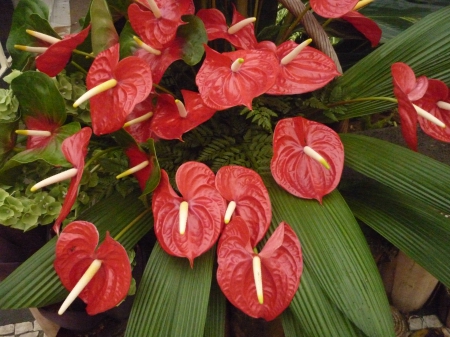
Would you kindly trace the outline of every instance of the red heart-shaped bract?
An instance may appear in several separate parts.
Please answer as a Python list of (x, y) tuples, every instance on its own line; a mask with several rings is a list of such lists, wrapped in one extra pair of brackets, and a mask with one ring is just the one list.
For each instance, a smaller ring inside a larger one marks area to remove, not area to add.
[(368, 18), (356, 11), (350, 11), (340, 18), (348, 22), (352, 25), (361, 33), (371, 42), (371, 46), (374, 47), (378, 45), (382, 35), (382, 31), (375, 21)]
[(140, 187), (142, 191), (144, 191), (152, 170), (153, 162), (148, 157), (146, 153), (139, 149), (137, 145), (128, 147), (125, 151), (126, 156), (129, 158), (129, 164), (130, 168), (138, 165), (145, 161), (149, 161), (149, 165), (138, 171), (134, 173), (134, 175), (138, 181)]
[(393, 80), (393, 90), (398, 102), (398, 110), (401, 121), (401, 128), (402, 134), (409, 148), (417, 152), (417, 113), (411, 102), (417, 100), (423, 97), (428, 87), (428, 80), (424, 75), (416, 79), (416, 77), (412, 69), (404, 63), (393, 63), (391, 67), (391, 72)]
[[(153, 116), (146, 120), (129, 126), (125, 128), (136, 141), (136, 142), (141, 143), (146, 142), (150, 138), (156, 139), (157, 137), (153, 130)], [(155, 95), (151, 94), (144, 100), (136, 105), (131, 113), (127, 116), (126, 120), (129, 121), (140, 117), (146, 114), (151, 112), (154, 114), (156, 110), (154, 105)]]
[(313, 10), (319, 15), (326, 18), (335, 18), (340, 17), (349, 12), (355, 7), (359, 0), (310, 0), (310, 4)]
[[(332, 59), (323, 53), (311, 47), (305, 47), (292, 61), (285, 65), (279, 64), (279, 72), (275, 84), (265, 93), (277, 95), (284, 95), (299, 94), (313, 91), (324, 86), (332, 80), (336, 76), (340, 74), (337, 70), (336, 65)], [(286, 41), (277, 47), (276, 54), (280, 61), (299, 45), (293, 41)]]
[(192, 0), (154, 0), (161, 13), (161, 18), (156, 18), (153, 12), (144, 7), (148, 6), (145, 0), (138, 0), (139, 5), (135, 3), (130, 5), (128, 8), (128, 14), (130, 23), (133, 29), (142, 39), (145, 43), (156, 49), (160, 49), (175, 38), (177, 29), (181, 25), (186, 24), (181, 19), (182, 15), (194, 14), (194, 6)]
[[(222, 12), (216, 9), (200, 9), (196, 15), (202, 20), (205, 26), (208, 37), (208, 42), (217, 39), (224, 39), (230, 42), (236, 49), (255, 49), (258, 42), (257, 42), (254, 31), (254, 24), (248, 24), (237, 32), (233, 34), (228, 33), (228, 26), (225, 17)], [(232, 26), (246, 18), (236, 11), (235, 7), (233, 5), (233, 11)]]
[[(224, 200), (214, 186), (214, 174), (206, 165), (195, 162), (186, 162), (180, 166), (176, 174), (177, 185), (182, 197), (178, 196), (170, 185), (167, 173), (162, 169), (160, 183), (153, 193), (152, 208), (154, 219), (154, 228), (158, 240), (164, 250), (171, 255), (188, 258), (192, 268), (194, 258), (199, 256), (211, 248), (217, 240), (222, 228), (224, 214), (226, 205)], [(179, 225), (179, 215), (180, 205), (182, 201), (188, 202), (188, 213), (186, 230), (184, 234), (180, 234)]]
[(138, 57), (132, 56), (125, 58), (119, 62), (119, 44), (116, 44), (98, 55), (91, 66), (86, 81), (88, 90), (111, 79), (117, 79), (117, 85), (112, 88), (94, 96), (90, 100), (91, 115), (93, 131), (97, 135), (107, 134), (119, 130), (123, 125), (127, 117), (133, 110), (136, 104), (144, 100), (150, 94), (152, 87), (152, 81), (151, 70), (147, 63)]
[(36, 68), (40, 71), (46, 74), (51, 77), (53, 77), (60, 73), (65, 67), (69, 61), (71, 57), (73, 50), (85, 40), (89, 33), (90, 25), (78, 33), (65, 36), (64, 39), (49, 46), (47, 50), (36, 58)]
[[(301, 117), (287, 118), (279, 121), (275, 127), (273, 143), (274, 153), (271, 163), (271, 169), (272, 175), (278, 184), (290, 193), (301, 198), (312, 199), (317, 199), (321, 204), (323, 196), (331, 192), (339, 183), (343, 168), (344, 158), (343, 145), (338, 135), (330, 128), (320, 123), (307, 120)], [(322, 164), (312, 158), (304, 152), (304, 146), (308, 146), (317, 152), (326, 160), (330, 167), (329, 169), (325, 168)]]
[[(272, 320), (278, 316), (288, 307), (298, 288), (303, 268), (301, 245), (295, 233), (288, 225), (283, 222), (279, 225), (267, 242), (265, 246), (259, 254), (255, 254), (251, 247), (248, 226), (242, 218), (236, 216), (225, 228), (218, 244), (218, 260), (217, 281), (222, 291), (230, 302), (249, 316), (256, 318), (263, 318), (268, 321)], [(257, 297), (256, 288), (253, 273), (253, 259), (254, 255), (259, 255), (261, 262), (262, 283), (264, 302), (260, 304)]]
[(450, 96), (449, 89), (445, 83), (439, 80), (432, 79), (428, 79), (428, 88), (424, 96), (413, 103), (425, 110), (443, 122), (447, 127), (443, 128), (435, 124), (420, 116), (418, 118), (419, 123), (423, 131), (430, 136), (441, 141), (450, 142), (450, 128), (448, 127), (450, 124), (450, 111), (438, 107), (437, 103), (440, 101), (450, 103)]
[[(264, 50), (240, 50), (221, 54), (217, 52), (205, 45), (206, 57), (196, 77), (196, 82), (202, 98), (206, 105), (218, 110), (222, 110), (228, 108), (239, 105), (244, 105), (251, 109), (252, 99), (266, 92), (275, 82), (278, 71), (278, 61), (274, 53)], [(233, 71), (231, 68), (232, 63), (241, 57), (244, 61), (238, 71)]]
[(96, 250), (99, 238), (98, 231), (92, 223), (84, 221), (75, 221), (66, 226), (59, 237), (56, 246), (56, 257), (54, 263), (54, 267), (62, 283), (69, 291), (72, 290), (86, 270), (95, 259), (102, 261), (101, 267), (79, 296), (87, 305), (86, 310), (88, 314), (93, 315), (105, 311), (114, 307), (122, 301), (126, 296), (130, 287), (131, 277), (131, 269), (128, 256), (126, 251), (122, 245), (110, 237), (109, 233), (107, 233), (105, 239)]
[(85, 158), (88, 151), (88, 147), (92, 131), (89, 127), (85, 127), (73, 135), (65, 139), (62, 144), (61, 149), (68, 162), (70, 162), (77, 171), (76, 175), (72, 178), (60, 212), (53, 226), (53, 230), (58, 234), (62, 221), (66, 218), (75, 202), (78, 194), (78, 187), (81, 181), (84, 169)]
[(155, 114), (152, 120), (152, 131), (160, 138), (169, 140), (172, 139), (181, 139), (183, 134), (191, 130), (197, 126), (210, 119), (216, 111), (215, 109), (211, 108), (204, 103), (199, 93), (186, 90), (181, 90), (183, 97), (185, 106), (187, 113), (187, 117), (181, 117), (173, 96), (168, 94), (163, 94), (159, 95)]
[(223, 166), (218, 171), (216, 175), (215, 186), (222, 196), (228, 202), (232, 201), (236, 202), (236, 208), (233, 216), (238, 216), (242, 218), (249, 227), (251, 246), (255, 247), (258, 242), (262, 239), (271, 223), (272, 213), (270, 200), (268, 192), (260, 176), (253, 170), (240, 166)]

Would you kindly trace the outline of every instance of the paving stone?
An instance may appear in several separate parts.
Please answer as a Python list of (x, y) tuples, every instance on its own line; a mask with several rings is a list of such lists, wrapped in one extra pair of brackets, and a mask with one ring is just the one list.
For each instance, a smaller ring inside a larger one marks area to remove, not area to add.
[(439, 319), (436, 315), (428, 315), (423, 317), (425, 327), (430, 328), (438, 328), (443, 326)]
[(0, 326), (0, 336), (3, 336), (9, 334), (14, 334), (14, 324), (7, 324), (9, 325)]
[(417, 330), (423, 329), (424, 327), (423, 321), (423, 317), (417, 316), (411, 316), (408, 321), (410, 330), (412, 331)]
[(33, 323), (33, 329), (34, 331), (38, 331), (42, 330), (42, 328), (37, 321), (36, 319)]
[(16, 323), (15, 326), (15, 334), (18, 335), (31, 331), (33, 331), (33, 323), (31, 322), (23, 322), (21, 323)]
[[(38, 331), (34, 331), (32, 332), (28, 332), (24, 334), (20, 334), (19, 337), (38, 337), (39, 333)], [(17, 333), (16, 336), (18, 336)]]

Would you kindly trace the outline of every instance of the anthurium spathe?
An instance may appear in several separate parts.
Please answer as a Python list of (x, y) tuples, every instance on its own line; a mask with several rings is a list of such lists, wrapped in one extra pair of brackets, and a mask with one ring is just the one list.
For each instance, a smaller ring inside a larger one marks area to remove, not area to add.
[[(127, 57), (119, 61), (119, 45), (117, 44), (102, 52), (97, 56), (89, 70), (86, 81), (88, 92), (77, 100), (73, 106), (77, 106), (90, 97), (90, 103), (93, 132), (97, 135), (107, 134), (118, 130), (124, 125), (126, 118), (133, 110), (136, 104), (144, 100), (149, 94), (152, 88), (152, 81), (151, 70), (147, 63), (139, 58), (132, 56)], [(105, 86), (99, 94), (95, 93), (95, 88)]]
[(197, 85), (202, 98), (206, 105), (218, 110), (222, 110), (228, 108), (239, 105), (244, 105), (251, 109), (252, 99), (266, 92), (275, 82), (278, 72), (278, 61), (275, 55), (272, 51), (262, 50), (240, 50), (221, 54), (217, 52), (205, 45), (206, 57), (197, 75), (196, 80)]
[(274, 154), (271, 161), (271, 172), (276, 182), (288, 192), (300, 198), (315, 199), (322, 203), (322, 197), (335, 189), (339, 182), (342, 174), (344, 159), (344, 152), (342, 143), (338, 135), (330, 128), (320, 123), (308, 120), (302, 117), (280, 119), (275, 128), (273, 142)]
[(198, 11), (196, 15), (202, 20), (205, 26), (208, 37), (208, 41), (210, 41), (221, 38), (227, 40), (235, 47), (239, 49), (255, 49), (258, 43), (255, 36), (253, 23), (257, 18), (246, 18), (239, 13), (233, 5), (233, 16), (230, 28), (227, 24), (226, 19), (222, 12), (214, 8), (208, 9), (202, 9)]
[(175, 256), (188, 258), (192, 268), (194, 259), (210, 249), (217, 240), (222, 228), (226, 205), (225, 201), (214, 186), (215, 175), (205, 164), (194, 162), (186, 162), (179, 167), (175, 176), (178, 189), (182, 196), (178, 196), (170, 185), (167, 173), (161, 169), (161, 180), (159, 185), (153, 193), (152, 206), (155, 233), (160, 244), (167, 253)]
[[(98, 231), (92, 223), (85, 221), (75, 221), (66, 226), (59, 237), (56, 246), (56, 257), (54, 263), (55, 270), (64, 286), (70, 291), (74, 289), (89, 267), (96, 264), (97, 271), (78, 296), (87, 304), (86, 310), (88, 314), (93, 315), (103, 312), (116, 306), (126, 297), (131, 283), (131, 269), (127, 253), (123, 246), (112, 238), (107, 231), (105, 239), (97, 248), (99, 237)], [(60, 315), (70, 303), (65, 302), (60, 310)], [(73, 294), (69, 295), (69, 301)]]
[(288, 307), (298, 288), (303, 268), (301, 245), (295, 233), (286, 223), (282, 222), (273, 233), (260, 253), (255, 253), (252, 248), (250, 235), (247, 224), (241, 217), (235, 217), (225, 228), (218, 245), (218, 260), (217, 281), (222, 291), (230, 302), (249, 316), (256, 318), (262, 318), (268, 321), (272, 320), (278, 316)]
[(340, 17), (345, 14), (351, 11), (355, 6), (358, 2), (358, 0), (311, 0), (310, 3), (311, 6), (314, 11), (321, 16), (327, 18), (335, 18)]
[(227, 224), (233, 216), (238, 216), (242, 218), (248, 226), (251, 239), (251, 246), (255, 247), (258, 242), (262, 239), (271, 223), (272, 213), (270, 199), (266, 188), (260, 176), (253, 170), (241, 166), (232, 165), (220, 167), (216, 175), (215, 186), (228, 203), (227, 211), (225, 214), (225, 223)]
[(177, 29), (181, 25), (186, 24), (181, 19), (181, 15), (194, 14), (194, 6), (192, 0), (139, 0), (128, 7), (128, 14), (131, 25), (134, 30), (144, 42), (153, 48), (160, 49), (166, 44), (175, 38)]
[(394, 94), (398, 101), (398, 109), (401, 121), (401, 128), (403, 137), (408, 145), (412, 150), (417, 151), (417, 128), (418, 114), (425, 118), (427, 118), (441, 127), (445, 127), (445, 124), (440, 121), (434, 116), (422, 109), (417, 109), (417, 105), (412, 103), (419, 100), (424, 96), (427, 91), (429, 80), (424, 76), (416, 77), (413, 71), (407, 64), (399, 62), (393, 64), (391, 67), (391, 72), (393, 80), (393, 84)]
[(371, 47), (376, 47), (379, 43), (382, 35), (382, 31), (375, 21), (374, 21), (359, 13), (358, 11), (353, 10), (340, 17), (351, 24), (371, 42)]
[(279, 72), (275, 83), (267, 92), (268, 94), (283, 95), (299, 94), (313, 91), (324, 86), (340, 74), (337, 69), (336, 65), (332, 59), (323, 53), (311, 47), (299, 45), (293, 41), (287, 41), (276, 47), (276, 55), (279, 60)]
[(215, 109), (211, 108), (204, 103), (199, 93), (187, 90), (181, 90), (183, 97), (184, 103), (167, 94), (161, 94), (158, 98), (158, 100), (155, 114), (152, 121), (152, 130), (159, 138), (166, 139), (181, 139), (183, 134), (191, 130), (197, 126), (210, 119), (216, 111)]

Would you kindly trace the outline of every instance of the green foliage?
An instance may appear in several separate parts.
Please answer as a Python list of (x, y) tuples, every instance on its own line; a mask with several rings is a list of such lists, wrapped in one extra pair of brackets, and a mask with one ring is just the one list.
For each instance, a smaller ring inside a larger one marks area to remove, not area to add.
[(11, 89), (0, 89), (0, 121), (11, 121), (16, 119), (17, 117), (17, 112), (19, 104), (17, 99), (14, 95)]

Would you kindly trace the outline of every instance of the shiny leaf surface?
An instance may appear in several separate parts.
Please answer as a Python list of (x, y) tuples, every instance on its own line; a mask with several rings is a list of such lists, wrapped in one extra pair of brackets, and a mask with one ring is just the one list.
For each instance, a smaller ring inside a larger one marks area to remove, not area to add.
[(104, 0), (92, 0), (89, 13), (90, 15), (92, 30), (91, 38), (92, 42), (92, 50), (95, 56), (101, 52), (108, 49), (119, 42), (119, 37), (116, 30), (109, 10), (108, 3)]

